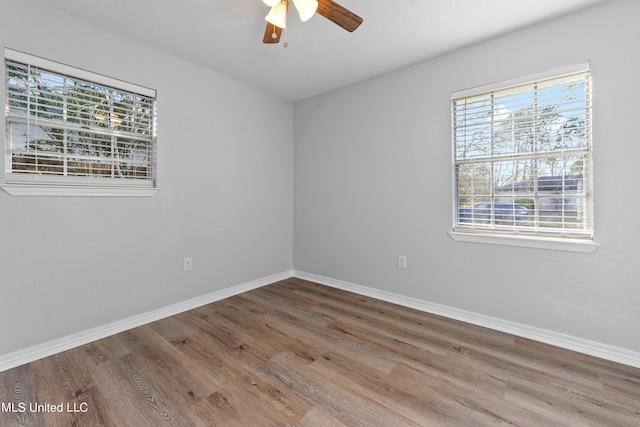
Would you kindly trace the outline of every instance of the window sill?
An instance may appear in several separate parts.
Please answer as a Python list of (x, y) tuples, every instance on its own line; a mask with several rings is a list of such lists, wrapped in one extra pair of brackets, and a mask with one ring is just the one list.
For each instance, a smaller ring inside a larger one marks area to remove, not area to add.
[(147, 197), (155, 195), (159, 191), (157, 188), (143, 187), (138, 188), (132, 187), (98, 187), (76, 186), (40, 185), (26, 184), (28, 185), (16, 184), (5, 184), (0, 186), (4, 191), (13, 196), (46, 196), (63, 197), (67, 196), (80, 197)]
[(455, 241), (501, 245), (543, 249), (584, 253), (593, 253), (599, 246), (599, 244), (590, 240), (584, 240), (556, 238), (527, 236), (500, 235), (473, 233), (451, 231), (448, 233)]

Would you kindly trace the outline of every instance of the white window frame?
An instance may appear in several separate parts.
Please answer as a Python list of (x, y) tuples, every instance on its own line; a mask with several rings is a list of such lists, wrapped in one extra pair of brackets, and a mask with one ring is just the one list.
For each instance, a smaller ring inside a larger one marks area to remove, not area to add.
[[(586, 182), (589, 201), (588, 203), (589, 229), (581, 235), (568, 235), (561, 232), (556, 233), (547, 231), (542, 233), (522, 227), (503, 227), (491, 226), (478, 226), (460, 221), (459, 214), (458, 185), (456, 171), (460, 163), (456, 158), (456, 140), (454, 116), (454, 104), (456, 100), (478, 96), (536, 82), (572, 74), (585, 72), (590, 73), (590, 61), (579, 64), (558, 68), (541, 73), (455, 92), (452, 93), (452, 117), (451, 121), (452, 147), (453, 208), (452, 217), (453, 228), (448, 234), (456, 241), (514, 246), (590, 253), (597, 249), (598, 245), (593, 239), (593, 190), (591, 124), (591, 88), (589, 83), (587, 95), (589, 99), (588, 128), (588, 143), (589, 171), (587, 175)], [(503, 159), (492, 155), (486, 159), (490, 162)], [(491, 200), (497, 200), (492, 186)], [(494, 142), (492, 138), (492, 147)]]
[[(9, 111), (8, 75), (6, 69), (3, 77), (5, 86), (4, 96), (6, 128), (5, 155), (3, 181), (0, 186), (6, 192), (15, 196), (151, 196), (157, 193), (156, 153), (157, 149), (156, 126), (156, 91), (148, 88), (25, 53), (11, 49), (4, 48), (5, 68), (7, 62), (22, 64), (45, 71), (53, 75), (89, 83), (98, 87), (149, 98), (151, 107), (149, 132), (144, 136), (150, 148), (142, 166), (147, 169), (144, 178), (91, 176), (85, 175), (69, 176), (66, 169), (62, 174), (36, 172), (26, 173), (12, 173), (12, 153), (10, 127), (23, 120), (28, 127), (31, 119), (29, 111), (23, 116)], [(117, 124), (112, 127), (97, 129), (114, 140), (118, 137), (142, 137), (137, 131), (115, 130)], [(63, 119), (54, 124), (56, 128), (65, 129), (74, 127)], [(92, 135), (94, 131), (88, 127), (75, 125), (88, 133)], [(66, 159), (66, 147), (64, 153), (58, 159)]]

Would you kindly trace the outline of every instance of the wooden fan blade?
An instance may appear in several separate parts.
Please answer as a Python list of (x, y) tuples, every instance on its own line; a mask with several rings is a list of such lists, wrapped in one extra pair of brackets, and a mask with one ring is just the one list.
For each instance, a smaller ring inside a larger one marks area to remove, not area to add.
[(281, 34), (283, 29), (268, 22), (267, 23), (265, 31), (263, 38), (263, 43), (268, 44), (275, 44), (279, 43)]
[[(282, 28), (268, 22), (267, 23), (265, 33), (263, 37), (263, 43), (268, 44), (275, 44), (279, 43), (281, 34), (283, 30)], [(288, 14), (289, 0), (284, 0), (286, 5), (286, 10)]]
[(355, 31), (363, 21), (363, 18), (362, 18), (331, 0), (318, 0), (318, 6), (317, 13), (341, 27), (350, 32)]

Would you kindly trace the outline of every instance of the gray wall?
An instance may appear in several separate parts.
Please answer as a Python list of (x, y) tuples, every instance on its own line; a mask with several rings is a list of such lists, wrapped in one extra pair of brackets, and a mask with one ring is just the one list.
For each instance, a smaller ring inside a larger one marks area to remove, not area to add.
[[(41, 4), (18, 0), (2, 0), (2, 24), (0, 28), (0, 47), (8, 47), (156, 89), (158, 93), (159, 194), (149, 198), (13, 197), (0, 190), (0, 355), (8, 353), (236, 285), (292, 269), (292, 105), (243, 84), (63, 15)], [(193, 272), (182, 272), (183, 257), (193, 257)], [(0, 79), (0, 106), (5, 104), (4, 79)], [(56, 32), (52, 30), (52, 20), (59, 20)], [(28, 26), (17, 16), (29, 16)]]
[[(623, 348), (640, 352), (637, 327), (640, 323), (640, 200), (636, 178), (640, 148), (637, 134), (640, 57), (638, 53), (640, 1), (614, 1), (585, 11), (535, 26), (357, 84), (294, 104), (294, 266), (298, 270), (323, 276)], [(595, 253), (586, 254), (457, 242), (446, 234), (451, 229), (452, 197), (450, 123), (450, 94), (455, 91), (586, 61), (591, 60), (594, 91), (594, 151), (596, 240), (602, 245)], [(408, 270), (397, 269), (397, 254), (407, 255)]]

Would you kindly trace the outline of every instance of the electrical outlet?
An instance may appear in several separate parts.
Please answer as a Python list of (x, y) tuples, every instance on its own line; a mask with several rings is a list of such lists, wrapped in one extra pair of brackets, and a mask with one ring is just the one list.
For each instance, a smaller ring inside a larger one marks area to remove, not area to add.
[(193, 262), (191, 257), (187, 258), (184, 258), (183, 266), (184, 272), (191, 271), (193, 267)]
[(398, 255), (398, 268), (406, 269), (407, 267), (407, 257), (404, 255)]

